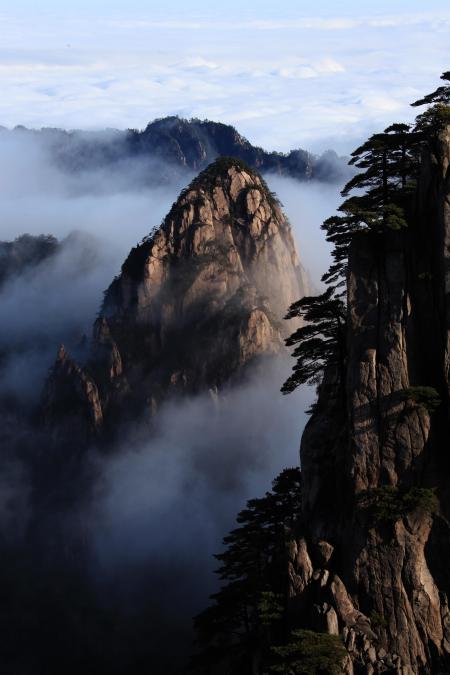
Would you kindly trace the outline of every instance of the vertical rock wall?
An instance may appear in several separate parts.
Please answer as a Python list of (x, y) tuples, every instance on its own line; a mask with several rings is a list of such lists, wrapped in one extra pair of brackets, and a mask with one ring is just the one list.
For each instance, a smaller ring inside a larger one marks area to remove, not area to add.
[[(341, 391), (333, 372), (328, 372), (321, 387), (317, 408), (304, 432), (301, 447), (305, 525), (304, 537), (290, 560), (293, 611), (303, 615), (305, 623), (343, 636), (355, 668), (361, 672), (449, 673), (450, 631), (448, 600), (450, 593), (450, 493), (449, 346), (450, 326), (450, 138), (448, 129), (424, 155), (414, 221), (405, 232), (361, 233), (354, 238), (349, 257), (348, 298), (347, 379)], [(413, 394), (416, 387), (435, 388), (442, 402), (435, 412)], [(387, 496), (391, 512), (377, 516), (377, 503)], [(319, 551), (326, 545), (333, 551), (326, 561)], [(417, 499), (417, 488), (431, 503)]]

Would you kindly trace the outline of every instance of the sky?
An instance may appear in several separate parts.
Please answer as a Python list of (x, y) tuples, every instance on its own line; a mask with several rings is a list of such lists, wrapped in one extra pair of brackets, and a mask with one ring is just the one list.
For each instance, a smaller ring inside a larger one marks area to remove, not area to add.
[(54, 0), (0, 2), (0, 75), (1, 81), (0, 124), (10, 127), (20, 124), (33, 127), (58, 126), (69, 128), (143, 128), (151, 119), (173, 114), (217, 120), (232, 124), (253, 142), (268, 149), (287, 150), (298, 146), (317, 151), (332, 147), (345, 154), (370, 133), (399, 120), (411, 120), (414, 114), (408, 103), (438, 86), (440, 73), (450, 67), (450, 9), (448, 2), (380, 1), (376, 3), (348, 1), (340, 2), (264, 1), (211, 3), (204, 0), (173, 0), (169, 3), (136, 0), (80, 0), (62, 5)]

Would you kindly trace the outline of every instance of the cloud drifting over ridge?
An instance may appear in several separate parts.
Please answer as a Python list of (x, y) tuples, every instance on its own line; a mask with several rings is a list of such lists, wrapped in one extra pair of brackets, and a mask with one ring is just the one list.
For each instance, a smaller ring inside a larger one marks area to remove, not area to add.
[(338, 149), (348, 151), (358, 139), (390, 122), (394, 113), (400, 119), (414, 117), (408, 102), (433, 87), (446, 64), (450, 11), (433, 9), (433, 2), (426, 12), (404, 12), (305, 17), (282, 7), (276, 15), (262, 11), (256, 16), (219, 13), (214, 17), (204, 13), (183, 19), (181, 14), (119, 14), (105, 18), (92, 15), (51, 15), (29, 18), (10, 14), (1, 16), (0, 71), (4, 88), (0, 109), (0, 123), (11, 126), (21, 123), (31, 126), (96, 127), (142, 127), (153, 118), (170, 114), (205, 117), (235, 124), (251, 141), (271, 149), (285, 149), (300, 146), (324, 149), (322, 138), (333, 139)]

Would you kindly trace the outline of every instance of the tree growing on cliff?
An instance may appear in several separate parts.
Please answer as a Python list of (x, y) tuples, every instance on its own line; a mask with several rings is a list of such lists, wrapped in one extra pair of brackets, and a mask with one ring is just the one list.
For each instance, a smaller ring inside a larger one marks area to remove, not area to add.
[(328, 365), (335, 364), (339, 370), (344, 367), (345, 357), (345, 306), (341, 299), (334, 296), (334, 289), (331, 287), (320, 296), (305, 297), (293, 304), (290, 308), (286, 318), (300, 318), (304, 323), (286, 341), (287, 346), (295, 346), (293, 357), (297, 359), (292, 375), (287, 379), (282, 388), (282, 392), (286, 394), (291, 392), (300, 385), (306, 383), (310, 384), (319, 383), (322, 377), (324, 370)]
[(444, 71), (440, 77), (446, 84), (442, 85), (432, 92), (419, 99), (411, 104), (414, 107), (425, 105), (441, 104), (450, 105), (450, 71)]
[(396, 199), (399, 188), (405, 188), (409, 176), (415, 169), (414, 157), (411, 153), (412, 148), (410, 130), (409, 125), (397, 123), (387, 127), (384, 132), (375, 134), (353, 152), (349, 164), (363, 170), (355, 175), (346, 185), (342, 192), (342, 196), (348, 196), (353, 189), (365, 189), (365, 201), (369, 203), (371, 208), (386, 208), (392, 199)]
[(411, 104), (414, 107), (429, 105), (428, 109), (416, 118), (415, 131), (421, 138), (432, 137), (441, 131), (446, 125), (450, 124), (450, 71), (446, 71), (441, 75), (441, 79), (446, 83), (429, 94)]
[(195, 618), (198, 651), (192, 662), (192, 669), (197, 672), (208, 672), (211, 667), (226, 663), (229, 672), (246, 675), (251, 672), (255, 662), (262, 663), (270, 654), (270, 646), (279, 642), (283, 635), (286, 604), (286, 585), (285, 552), (287, 540), (299, 518), (301, 477), (299, 468), (286, 469), (274, 480), (272, 488), (263, 498), (249, 500), (246, 508), (238, 514), (237, 521), (239, 526), (224, 538), (225, 551), (215, 556), (222, 564), (216, 572), (223, 584), (220, 590), (211, 597), (213, 604)]
[[(325, 232), (327, 241), (333, 245), (332, 263), (321, 279), (330, 287), (324, 294), (303, 298), (291, 306), (286, 318), (300, 318), (304, 323), (286, 342), (287, 346), (296, 346), (293, 355), (296, 360), (292, 374), (283, 385), (282, 393), (290, 393), (301, 384), (319, 383), (327, 366), (337, 366), (340, 383), (345, 379), (346, 308), (342, 298), (346, 292), (349, 250), (355, 233), (363, 231), (374, 232), (381, 236), (389, 230), (401, 230), (407, 227), (411, 203), (411, 197), (414, 192), (419, 165), (423, 135), (406, 124), (394, 123), (380, 133), (374, 134), (352, 153), (350, 164), (359, 170), (343, 188), (342, 196), (346, 198), (339, 208), (337, 214), (324, 221), (322, 228)], [(438, 96), (443, 99), (448, 95), (440, 89)]]

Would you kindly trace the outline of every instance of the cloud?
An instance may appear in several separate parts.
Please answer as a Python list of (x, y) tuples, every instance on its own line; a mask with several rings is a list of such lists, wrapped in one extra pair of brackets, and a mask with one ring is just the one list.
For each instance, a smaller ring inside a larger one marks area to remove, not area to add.
[[(445, 59), (450, 12), (431, 8), (429, 12), (385, 12), (336, 16), (300, 16), (294, 11), (280, 10), (277, 15), (263, 10), (257, 20), (248, 13), (237, 18), (225, 12), (214, 17), (205, 13), (186, 20), (160, 12), (155, 18), (126, 16), (111, 19), (80, 15), (70, 20), (62, 14), (31, 19), (11, 15), (3, 18), (5, 39), (0, 50), (3, 95), (0, 104), (0, 123), (12, 126), (20, 122), (29, 126), (60, 126), (72, 128), (128, 127), (143, 128), (151, 119), (170, 114), (206, 117), (233, 124), (254, 143), (270, 149), (288, 150), (294, 147), (318, 146), (322, 137), (336, 136), (336, 143), (348, 151), (369, 132), (387, 126), (393, 114), (408, 121), (414, 116), (409, 104), (414, 97), (435, 87), (440, 73), (447, 67)], [(405, 84), (416, 93), (412, 97)]]
[(281, 396), (279, 388), (290, 369), (290, 362), (282, 360), (269, 362), (247, 382), (227, 392), (218, 403), (206, 395), (164, 406), (158, 417), (154, 438), (131, 431), (124, 439), (116, 455), (100, 460), (98, 471), (101, 477), (90, 511), (90, 540), (93, 546), (98, 574), (114, 596), (124, 599), (138, 596), (146, 579), (152, 579), (151, 592), (153, 611), (170, 607), (176, 602), (178, 616), (189, 626), (191, 616), (204, 607), (217, 584), (213, 571), (217, 567), (213, 555), (222, 549), (222, 537), (233, 527), (237, 513), (251, 496), (263, 495), (282, 468), (298, 465), (298, 437), (306, 419), (304, 411), (310, 404), (313, 392), (306, 389), (289, 397)]
[(180, 65), (181, 68), (186, 69), (196, 69), (200, 70), (204, 69), (209, 70), (214, 70), (220, 67), (218, 64), (213, 62), (214, 61), (209, 61), (201, 57), (193, 57), (188, 59)]

